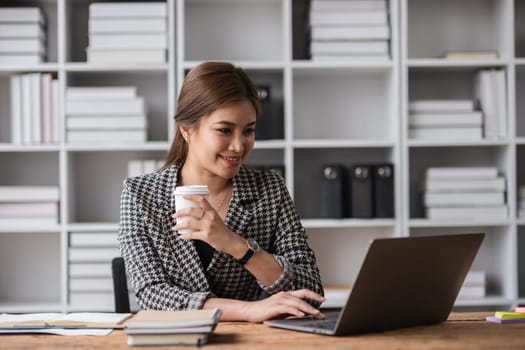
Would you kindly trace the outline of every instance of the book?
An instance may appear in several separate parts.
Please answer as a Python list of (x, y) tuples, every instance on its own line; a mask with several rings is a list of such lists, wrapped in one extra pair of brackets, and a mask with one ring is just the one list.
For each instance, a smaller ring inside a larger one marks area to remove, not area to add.
[(4, 65), (8, 64), (25, 65), (35, 65), (43, 62), (45, 57), (41, 54), (35, 53), (34, 54), (30, 53), (19, 53), (15, 54), (9, 53), (2, 53), (0, 56), (0, 64)]
[(503, 320), (508, 319), (525, 319), (525, 315), (524, 313), (516, 312), (500, 311), (496, 311), (494, 315), (496, 317)]
[(139, 129), (135, 130), (67, 130), (67, 142), (72, 143), (96, 143), (98, 142), (107, 144), (112, 143), (145, 143), (147, 138), (145, 129)]
[(310, 51), (312, 55), (317, 54), (381, 54), (388, 55), (389, 51), (389, 44), (387, 40), (365, 41), (319, 41), (313, 40), (310, 44)]
[(0, 218), (4, 218), (29, 217), (47, 217), (58, 218), (58, 202), (6, 202), (0, 201)]
[(414, 112), (437, 112), (441, 113), (446, 112), (469, 112), (474, 111), (475, 107), (475, 101), (467, 99), (423, 99), (421, 100), (414, 100), (409, 102), (409, 111)]
[(69, 235), (69, 243), (71, 247), (118, 247), (119, 245), (116, 232), (71, 232)]
[(102, 292), (106, 291), (111, 292), (113, 291), (113, 282), (111, 277), (90, 277), (88, 278), (84, 277), (76, 278), (74, 277), (69, 279), (69, 291), (74, 292)]
[(131, 99), (118, 99), (110, 100), (106, 99), (94, 100), (74, 100), (66, 99), (66, 115), (85, 115), (88, 113), (91, 115), (126, 114), (124, 115), (134, 114), (145, 115), (145, 105), (143, 97), (135, 97)]
[(208, 339), (208, 334), (206, 333), (201, 334), (197, 333), (189, 333), (187, 334), (139, 334), (135, 335), (131, 334), (127, 336), (127, 344), (130, 346), (147, 346), (170, 345), (193, 345), (200, 346), (207, 343)]
[(120, 256), (119, 248), (115, 247), (109, 248), (102, 247), (98, 248), (83, 248), (71, 247), (68, 251), (68, 258), (69, 262), (107, 262), (111, 261), (115, 257)]
[(22, 144), (22, 104), (21, 77), (18, 75), (11, 75), (10, 80), (10, 98), (11, 132), (11, 142), (14, 144)]
[(137, 95), (137, 86), (95, 86), (93, 87), (68, 87), (66, 90), (66, 100), (105, 100), (128, 99), (134, 99)]
[(68, 268), (68, 273), (71, 278), (88, 277), (112, 277), (111, 263), (107, 262), (105, 263), (69, 263)]
[(161, 17), (167, 17), (167, 6), (166, 2), (109, 2), (107, 3), (91, 3), (89, 6), (89, 18), (111, 18), (134, 17), (140, 18)]
[(139, 34), (136, 33), (132, 34), (94, 34), (89, 36), (89, 45), (90, 49), (167, 49), (168, 44), (167, 39), (167, 33)]
[(483, 116), (481, 111), (471, 111), (467, 112), (419, 112), (409, 113), (409, 125), (412, 127), (451, 127), (455, 126), (462, 127), (480, 127), (482, 124), (482, 120)]
[(473, 220), (471, 221), (480, 220), (504, 220), (508, 219), (508, 208), (504, 204), (499, 206), (477, 207), (432, 207), (426, 209), (426, 215), (428, 219), (433, 220)]
[(38, 38), (12, 39), (0, 38), (0, 54), (3, 53), (45, 53), (46, 49), (45, 42)]
[(0, 22), (4, 23), (37, 22), (42, 24), (46, 22), (43, 13), (40, 8), (36, 7), (0, 7)]
[(475, 75), (475, 95), (478, 102), (479, 106), (483, 113), (484, 118), (483, 119), (484, 126), (483, 135), (486, 138), (493, 139), (497, 138), (497, 130), (498, 126), (497, 122), (496, 91), (493, 75), (491, 70), (482, 70)]
[(321, 308), (340, 308), (344, 306), (350, 294), (351, 290), (351, 285), (329, 285), (329, 286), (323, 286), (325, 301), (321, 304)]
[(446, 51), (442, 56), (443, 59), (450, 60), (494, 60), (499, 58), (498, 51), (492, 50), (472, 50), (470, 51)]
[(0, 314), (0, 328), (9, 328), (26, 329), (50, 327), (67, 328), (124, 328), (128, 319), (133, 315), (130, 313), (71, 313), (67, 314), (57, 313), (33, 313), (29, 314)]
[(109, 33), (113, 34), (120, 33), (167, 33), (167, 22), (165, 18), (126, 18), (122, 19), (112, 18), (104, 19), (106, 18), (90, 18), (88, 24), (89, 35)]
[(122, 116), (107, 116), (95, 115), (91, 116), (69, 115), (66, 119), (66, 130), (108, 130), (131, 129), (145, 129), (147, 126), (147, 120), (144, 115)]
[(112, 291), (96, 292), (83, 292), (69, 291), (68, 299), (69, 301), (69, 305), (76, 310), (101, 310), (114, 309), (114, 295)]
[(60, 135), (60, 104), (59, 85), (57, 79), (53, 79), (51, 82), (51, 107), (52, 111), (51, 118), (51, 143), (59, 143), (61, 138)]
[(41, 104), (41, 73), (32, 73), (31, 76), (31, 119), (31, 140), (33, 144), (40, 144), (42, 141), (42, 127)]
[(19, 38), (37, 38), (43, 40), (45, 39), (45, 32), (42, 26), (38, 23), (7, 23), (0, 22), (0, 38), (18, 39)]
[(166, 49), (112, 49), (100, 50), (89, 48), (86, 49), (87, 55), (87, 61), (90, 63), (166, 63)]
[(498, 169), (495, 167), (429, 167), (426, 171), (426, 178), (429, 179), (485, 179), (496, 178), (498, 175)]
[(505, 205), (505, 198), (504, 193), (465, 193), (457, 192), (455, 193), (425, 193), (423, 202), (426, 207), (460, 207), (464, 206), (469, 207), (492, 206)]
[(310, 6), (312, 12), (321, 12), (325, 11), (334, 12), (353, 12), (378, 11), (386, 10), (387, 6), (386, 0), (354, 0), (350, 1), (330, 0), (312, 0)]
[(428, 128), (424, 127), (410, 128), (409, 131), (409, 138), (413, 139), (426, 140), (482, 140), (482, 127), (459, 127), (455, 126), (453, 127), (434, 127)]
[(427, 179), (424, 184), (424, 189), (428, 192), (503, 192), (506, 188), (505, 177), (495, 177), (497, 178), (483, 179), (448, 179), (444, 180), (434, 179)]
[(373, 40), (390, 39), (390, 31), (388, 25), (371, 25), (369, 26), (348, 26), (326, 27), (312, 27), (311, 32), (311, 36), (312, 40)]
[(30, 144), (32, 141), (31, 127), (32, 121), (32, 89), (31, 85), (32, 83), (32, 79), (31, 74), (22, 74), (21, 77), (22, 89), (21, 93), (22, 101), (22, 143), (26, 144)]
[(494, 76), (493, 77), (495, 81), (494, 85), (495, 85), (496, 94), (495, 101), (496, 99), (497, 121), (497, 134), (498, 138), (503, 138), (507, 136), (507, 105), (506, 98), (507, 100), (506, 85), (506, 79), (505, 74), (507, 73), (503, 70), (496, 70), (492, 72)]
[(486, 281), (486, 275), (485, 271), (469, 271), (466, 276), (463, 285), (485, 285)]
[(213, 309), (184, 310), (173, 311), (151, 310), (141, 310), (127, 322), (126, 330), (135, 328), (155, 330), (156, 329), (181, 327), (186, 328), (191, 327), (212, 326), (216, 325), (219, 320), (221, 313), (220, 309), (215, 308)]
[(40, 90), (41, 94), (40, 100), (41, 100), (40, 110), (41, 108), (41, 133), (40, 137), (42, 142), (48, 144), (52, 143), (52, 130), (53, 126), (52, 109), (52, 91), (51, 84), (52, 78), (51, 74), (45, 73), (40, 75), (40, 80), (41, 86)]
[(388, 20), (386, 9), (383, 10), (355, 12), (345, 11), (347, 12), (310, 11), (310, 25), (315, 26), (326, 26), (349, 25), (364, 25), (383, 24), (387, 24)]
[(26, 230), (47, 228), (55, 230), (58, 223), (58, 218), (54, 217), (4, 217), (0, 219), (0, 227), (2, 231), (15, 230)]
[(57, 202), (59, 199), (59, 190), (57, 186), (0, 186), (0, 202)]
[(372, 53), (368, 54), (364, 53), (363, 54), (359, 53), (351, 54), (342, 53), (342, 54), (338, 53), (328, 54), (322, 53), (324, 54), (312, 54), (310, 58), (314, 61), (338, 61), (355, 60), (365, 61), (386, 62), (390, 59), (389, 55), (385, 54), (378, 54)]

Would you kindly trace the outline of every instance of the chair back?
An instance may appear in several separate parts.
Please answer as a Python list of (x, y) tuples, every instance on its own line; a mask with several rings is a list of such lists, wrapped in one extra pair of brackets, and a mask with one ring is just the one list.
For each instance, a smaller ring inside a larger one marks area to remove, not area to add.
[(123, 257), (116, 257), (112, 259), (112, 274), (114, 294), (115, 310), (116, 313), (130, 313), (130, 305), (128, 288), (127, 281), (126, 271)]

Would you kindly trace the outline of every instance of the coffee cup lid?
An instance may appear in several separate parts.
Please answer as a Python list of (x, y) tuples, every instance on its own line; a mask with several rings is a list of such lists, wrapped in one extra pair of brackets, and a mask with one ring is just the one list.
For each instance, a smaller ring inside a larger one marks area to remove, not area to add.
[(208, 186), (206, 185), (188, 185), (186, 186), (176, 186), (175, 190), (175, 194), (178, 195), (207, 195), (208, 193)]

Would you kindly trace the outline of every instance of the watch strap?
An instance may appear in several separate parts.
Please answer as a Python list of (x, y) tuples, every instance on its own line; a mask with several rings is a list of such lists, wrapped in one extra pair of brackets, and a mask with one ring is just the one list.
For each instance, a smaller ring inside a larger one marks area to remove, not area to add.
[(249, 259), (253, 256), (254, 252), (252, 249), (248, 249), (244, 256), (237, 260), (239, 263), (240, 264), (243, 266), (247, 263)]

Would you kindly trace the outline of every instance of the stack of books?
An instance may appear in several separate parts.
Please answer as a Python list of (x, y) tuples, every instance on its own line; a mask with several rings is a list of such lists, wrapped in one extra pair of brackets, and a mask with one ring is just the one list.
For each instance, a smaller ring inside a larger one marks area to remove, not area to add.
[(128, 322), (125, 331), (128, 341), (128, 345), (133, 346), (177, 345), (195, 345), (199, 346), (207, 343), (209, 335), (213, 332), (219, 320), (221, 313), (220, 309), (202, 309), (198, 310), (167, 311), (151, 310), (141, 310)]
[(518, 218), (522, 218), (525, 219), (525, 186), (520, 186), (518, 192)]
[(390, 31), (388, 17), (387, 0), (312, 0), (310, 7), (309, 28), (311, 32), (310, 52), (312, 60), (382, 59), (387, 60), (389, 56)]
[(59, 142), (59, 101), (58, 80), (54, 79), (50, 73), (31, 73), (29, 74), (12, 75), (10, 79), (10, 84), (11, 140), (13, 144), (50, 144)]
[(482, 133), (483, 117), (481, 111), (475, 109), (475, 105), (474, 100), (415, 100), (410, 102), (409, 107), (409, 138), (413, 139), (428, 140), (482, 140)]
[[(70, 305), (74, 310), (114, 310), (114, 305), (113, 286), (111, 264), (112, 258), (120, 256), (119, 247), (117, 239), (117, 232), (87, 232), (75, 231), (69, 233), (69, 247), (68, 268), (69, 284), (68, 288)], [(133, 295), (133, 291), (130, 289), (130, 299), (133, 308), (137, 308)]]
[(167, 9), (166, 2), (112, 2), (100, 3), (90, 3), (89, 10), (89, 46), (87, 50), (87, 62), (92, 63), (165, 63), (168, 44), (167, 33)]
[(480, 108), (483, 113), (484, 128), (483, 133), (484, 138), (489, 139), (501, 139), (507, 137), (507, 111), (506, 98), (507, 100), (506, 86), (505, 71), (493, 69), (479, 71), (475, 78), (475, 96)]
[(57, 186), (0, 186), (0, 226), (2, 230), (13, 229), (24, 229), (50, 227), (56, 226), (59, 221), (59, 190)]
[(0, 64), (14, 64), (18, 65), (31, 64), (37, 64), (45, 61), (47, 55), (46, 42), (46, 30), (45, 32), (46, 21), (45, 17), (39, 7), (27, 7), (23, 8), (11, 7), (2, 7), (0, 10)]
[(457, 297), (458, 301), (459, 300), (480, 299), (486, 297), (486, 276), (485, 271), (470, 271), (467, 275)]
[(144, 99), (137, 95), (137, 88), (133, 86), (124, 86), (120, 87), (68, 87), (66, 93), (66, 138), (69, 143), (142, 143), (147, 140), (147, 123)]
[(423, 185), (424, 190), (423, 201), (426, 211), (427, 218), (433, 220), (504, 220), (508, 218), (508, 210), (505, 200), (506, 183), (504, 176), (499, 176), (497, 168), (493, 167), (434, 167), (427, 169), (425, 181)]
[(144, 174), (153, 173), (159, 170), (164, 164), (164, 160), (129, 160), (128, 163), (128, 171), (127, 176), (130, 177), (139, 176)]

